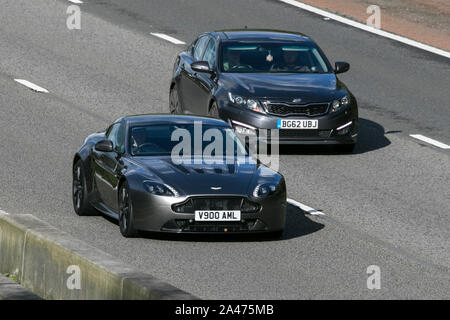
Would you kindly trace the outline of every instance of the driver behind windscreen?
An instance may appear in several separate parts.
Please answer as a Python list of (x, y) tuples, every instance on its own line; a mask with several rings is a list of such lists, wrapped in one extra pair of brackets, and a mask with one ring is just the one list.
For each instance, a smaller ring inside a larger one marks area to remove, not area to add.
[(271, 70), (277, 71), (296, 72), (309, 72), (310, 70), (308, 66), (299, 64), (298, 61), (299, 55), (299, 51), (294, 49), (284, 49), (284, 47), (282, 51), (284, 53), (282, 54), (283, 60), (281, 63), (276, 63), (272, 65)]
[(145, 128), (137, 128), (132, 131), (132, 135), (131, 139), (132, 143), (132, 147), (133, 153), (136, 153), (138, 150), (139, 152), (139, 147), (146, 143), (146, 132)]
[(229, 49), (225, 52), (227, 52), (227, 60), (228, 61), (224, 62), (223, 67), (224, 71), (228, 71), (232, 69), (232, 68), (240, 65), (241, 54), (240, 50), (231, 50)]

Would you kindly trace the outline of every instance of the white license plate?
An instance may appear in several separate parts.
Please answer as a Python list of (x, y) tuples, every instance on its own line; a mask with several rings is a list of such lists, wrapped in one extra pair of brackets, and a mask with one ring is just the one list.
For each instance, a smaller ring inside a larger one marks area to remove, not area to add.
[(196, 210), (195, 213), (195, 221), (240, 221), (241, 219), (241, 211), (237, 210), (212, 210), (206, 211), (200, 210)]
[(318, 120), (300, 119), (278, 119), (277, 122), (277, 128), (280, 129), (318, 129)]

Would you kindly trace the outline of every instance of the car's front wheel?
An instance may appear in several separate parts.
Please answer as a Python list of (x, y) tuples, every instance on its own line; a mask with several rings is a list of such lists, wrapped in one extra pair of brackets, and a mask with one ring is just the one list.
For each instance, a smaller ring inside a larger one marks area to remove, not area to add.
[(170, 110), (169, 110), (171, 114), (180, 114), (182, 113), (178, 93), (177, 87), (175, 84), (174, 87), (171, 89), (169, 97), (169, 106)]
[(352, 154), (356, 146), (355, 142), (350, 144), (344, 144), (337, 146), (339, 151), (346, 154)]
[(270, 233), (269, 235), (270, 239), (277, 240), (281, 239), (283, 236), (284, 230), (278, 230), (280, 231), (275, 231)]
[(86, 181), (86, 177), (83, 166), (81, 160), (78, 160), (73, 167), (73, 185), (72, 192), (73, 204), (75, 212), (80, 216), (97, 215), (98, 211), (89, 203), (88, 198), (88, 194)]
[(218, 107), (216, 103), (217, 102), (213, 102), (211, 105), (211, 106), (209, 110), (208, 114), (210, 117), (219, 118), (219, 112)]
[(121, 234), (125, 237), (133, 237), (137, 235), (137, 231), (134, 227), (132, 202), (131, 204), (129, 189), (128, 184), (129, 183), (125, 182), (121, 185), (119, 192), (119, 225)]

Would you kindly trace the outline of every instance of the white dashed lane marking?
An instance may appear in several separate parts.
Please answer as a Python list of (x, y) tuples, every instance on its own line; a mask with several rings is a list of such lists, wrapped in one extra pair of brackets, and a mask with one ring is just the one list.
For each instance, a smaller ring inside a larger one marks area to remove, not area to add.
[(288, 203), (297, 207), (309, 214), (314, 215), (325, 215), (323, 212), (316, 210), (295, 200), (288, 198), (287, 201)]
[(76, 4), (83, 4), (83, 1), (77, 0), (68, 0), (68, 1), (73, 3)]
[(49, 91), (48, 90), (30, 82), (26, 80), (22, 79), (15, 79), (13, 80), (29, 88), (34, 91), (44, 93), (49, 93)]
[(170, 42), (178, 45), (179, 44), (186, 44), (186, 43), (173, 37), (160, 33), (151, 33), (152, 35), (160, 38)]
[(450, 146), (433, 139), (427, 137), (419, 134), (411, 134), (410, 136), (413, 138), (420, 140), (427, 143), (443, 149), (450, 149)]

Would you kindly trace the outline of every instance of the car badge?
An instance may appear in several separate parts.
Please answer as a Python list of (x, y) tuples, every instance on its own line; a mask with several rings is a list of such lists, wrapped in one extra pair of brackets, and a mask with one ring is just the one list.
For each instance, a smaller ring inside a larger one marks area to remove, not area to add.
[(302, 101), (302, 99), (300, 98), (296, 98), (291, 101), (294, 103), (298, 103)]
[(212, 190), (220, 190), (223, 188), (221, 187), (211, 187)]

